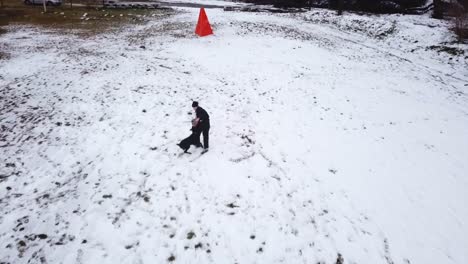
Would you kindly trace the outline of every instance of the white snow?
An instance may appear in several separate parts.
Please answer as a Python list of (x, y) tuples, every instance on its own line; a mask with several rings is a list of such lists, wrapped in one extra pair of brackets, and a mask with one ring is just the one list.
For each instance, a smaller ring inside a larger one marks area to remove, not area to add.
[[(179, 8), (176, 15), (163, 19), (157, 18), (143, 25), (86, 38), (51, 30), (21, 26), (9, 26), (9, 33), (0, 36), (0, 46), (10, 57), (0, 61), (0, 156), (0, 263), (166, 263), (173, 259), (173, 263), (337, 263), (338, 254), (348, 263), (468, 263), (468, 193), (468, 64), (466, 45), (451, 43), (455, 38), (446, 28), (446, 23), (423, 16), (361, 16), (350, 14), (337, 18), (324, 10), (295, 14), (242, 13), (207, 10), (215, 35), (198, 39), (193, 33), (199, 9)], [(191, 100), (198, 100), (211, 116), (210, 151), (200, 157), (198, 149), (191, 155), (181, 155), (176, 143), (190, 134)], [(428, 46), (448, 46), (463, 51), (462, 55), (449, 55)]]

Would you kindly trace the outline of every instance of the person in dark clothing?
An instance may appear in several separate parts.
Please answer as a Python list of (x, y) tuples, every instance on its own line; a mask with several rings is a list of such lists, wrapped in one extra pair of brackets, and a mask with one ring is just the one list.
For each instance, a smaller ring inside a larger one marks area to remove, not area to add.
[(197, 104), (199, 103), (195, 101), (192, 104), (192, 108), (193, 108), (196, 114), (197, 125), (198, 129), (197, 128), (198, 134), (198, 139), (200, 138), (200, 134), (203, 134), (203, 146), (205, 151), (207, 151), (209, 147), (209, 136), (210, 122), (208, 113), (201, 107)]

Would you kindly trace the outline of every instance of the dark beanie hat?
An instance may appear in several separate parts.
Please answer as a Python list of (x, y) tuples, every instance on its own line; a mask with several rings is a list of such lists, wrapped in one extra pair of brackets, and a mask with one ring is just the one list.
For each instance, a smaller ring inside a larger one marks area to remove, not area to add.
[(197, 101), (193, 101), (192, 106), (193, 107), (198, 107), (198, 102)]

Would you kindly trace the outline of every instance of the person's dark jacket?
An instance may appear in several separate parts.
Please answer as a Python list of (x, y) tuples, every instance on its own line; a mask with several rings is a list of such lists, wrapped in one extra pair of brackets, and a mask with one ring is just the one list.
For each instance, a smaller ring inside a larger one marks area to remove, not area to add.
[(197, 107), (196, 112), (196, 117), (199, 118), (200, 125), (204, 127), (208, 127), (210, 126), (210, 122), (208, 113), (202, 108), (201, 107)]

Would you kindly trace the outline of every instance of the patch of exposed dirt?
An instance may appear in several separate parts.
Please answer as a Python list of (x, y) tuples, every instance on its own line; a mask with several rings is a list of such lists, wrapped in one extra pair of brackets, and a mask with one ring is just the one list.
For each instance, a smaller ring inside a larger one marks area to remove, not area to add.
[(434, 50), (440, 53), (442, 52), (447, 53), (454, 56), (464, 55), (465, 53), (465, 51), (461, 49), (455, 47), (451, 47), (440, 45), (433, 45), (428, 47), (427, 46), (426, 50)]

